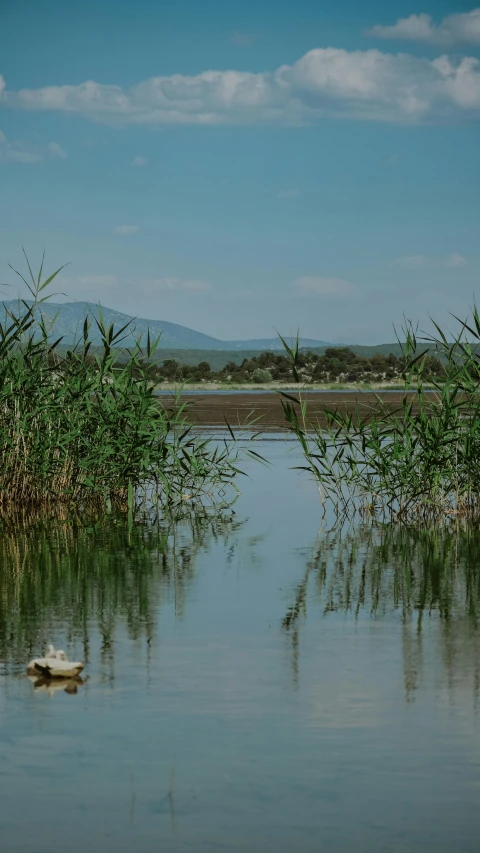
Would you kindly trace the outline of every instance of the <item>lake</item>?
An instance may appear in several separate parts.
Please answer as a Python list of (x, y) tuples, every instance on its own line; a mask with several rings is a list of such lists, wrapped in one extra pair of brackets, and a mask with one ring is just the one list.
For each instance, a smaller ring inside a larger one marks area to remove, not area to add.
[[(433, 530), (357, 525), (332, 529), (333, 518), (323, 518), (317, 488), (304, 473), (290, 469), (299, 462), (293, 442), (271, 436), (257, 449), (272, 462), (268, 468), (250, 461), (234, 506), (154, 529), (113, 516), (91, 524), (60, 520), (25, 528), (3, 526), (0, 539), (0, 848), (7, 853), (150, 853), (154, 851), (281, 851), (367, 853), (465, 853), (479, 850), (480, 740), (480, 538), (476, 528), (450, 526)], [(84, 683), (73, 693), (35, 685), (24, 675), (27, 661), (42, 651), (48, 641), (66, 650), (70, 658), (86, 660)]]

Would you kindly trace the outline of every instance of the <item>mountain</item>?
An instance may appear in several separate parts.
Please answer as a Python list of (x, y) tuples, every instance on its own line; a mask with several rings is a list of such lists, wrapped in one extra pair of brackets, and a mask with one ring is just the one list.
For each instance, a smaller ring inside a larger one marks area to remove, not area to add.
[[(140, 336), (144, 343), (149, 329), (151, 337), (155, 337), (160, 334), (159, 348), (163, 349), (240, 351), (247, 350), (284, 350), (281, 341), (277, 338), (270, 338), (239, 341), (223, 341), (180, 325), (160, 320), (149, 320), (141, 318), (133, 318), (113, 309), (101, 307), (93, 303), (85, 302), (53, 303), (48, 301), (41, 304), (36, 310), (40, 312), (55, 338), (63, 337), (62, 343), (71, 345), (82, 336), (83, 326), (86, 317), (91, 318), (90, 337), (93, 344), (100, 344), (101, 337), (94, 320), (102, 315), (107, 326), (113, 323), (117, 331), (127, 323), (130, 324), (123, 334), (121, 346), (131, 347)], [(4, 301), (0, 307), (0, 322), (5, 323), (6, 309), (17, 313), (19, 309), (18, 300)], [(309, 348), (330, 346), (327, 342), (305, 338), (299, 340), (300, 346)]]
[[(250, 350), (254, 351), (277, 350), (283, 351), (284, 347), (279, 338), (264, 338), (260, 339), (252, 339), (241, 341), (218, 341), (222, 349), (237, 350)], [(306, 349), (321, 348), (332, 346), (330, 343), (308, 338), (299, 338), (299, 346)], [(290, 345), (295, 340), (290, 337), (283, 336)]]

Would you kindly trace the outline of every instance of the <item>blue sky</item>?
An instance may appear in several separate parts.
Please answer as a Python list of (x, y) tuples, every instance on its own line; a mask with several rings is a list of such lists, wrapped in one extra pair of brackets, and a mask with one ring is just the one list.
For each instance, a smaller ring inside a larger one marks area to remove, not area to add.
[(429, 314), (446, 323), (450, 312), (465, 315), (475, 296), (480, 268), (480, 8), (466, 2), (400, 2), (293, 0), (231, 2), (94, 0), (3, 0), (0, 12), (0, 181), (1, 192), (0, 279), (14, 283), (7, 264), (20, 265), (22, 244), (35, 263), (44, 247), (50, 267), (69, 261), (58, 287), (73, 298), (97, 301), (127, 313), (177, 322), (224, 339), (270, 336), (275, 328), (326, 340), (365, 343), (391, 340), (404, 314), (426, 327)]

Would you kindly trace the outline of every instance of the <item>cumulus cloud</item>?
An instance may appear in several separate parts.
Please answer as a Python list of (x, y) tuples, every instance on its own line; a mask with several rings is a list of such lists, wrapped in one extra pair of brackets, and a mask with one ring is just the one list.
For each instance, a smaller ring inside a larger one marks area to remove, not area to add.
[(457, 253), (453, 253), (445, 257), (432, 257), (419, 254), (406, 256), (398, 258), (396, 262), (398, 266), (406, 269), (410, 269), (438, 267), (457, 268), (467, 266), (468, 262), (463, 256)]
[(205, 293), (212, 289), (210, 284), (206, 281), (198, 279), (185, 279), (174, 277), (165, 277), (161, 278), (151, 279), (144, 280), (141, 284), (141, 288), (144, 292), (151, 293), (168, 291), (173, 292), (180, 291), (194, 293)]
[(291, 188), (289, 189), (280, 190), (277, 194), (277, 198), (282, 199), (291, 199), (300, 197), (301, 194), (299, 188)]
[(348, 281), (341, 279), (307, 275), (297, 278), (294, 283), (295, 288), (305, 294), (325, 296), (344, 297), (353, 293), (356, 289), (354, 285)]
[(229, 70), (223, 71), (207, 70), (193, 76), (179, 74), (151, 78), (127, 88), (87, 81), (78, 85), (62, 85), (14, 91), (4, 89), (0, 96), (0, 105), (16, 109), (76, 113), (91, 119), (119, 126), (128, 125), (194, 124), (199, 125), (232, 124), (283, 124), (298, 125), (315, 122), (324, 117), (344, 117), (392, 122), (422, 122), (471, 118), (480, 119), (480, 60), (474, 57), (451, 58), (445, 55), (432, 60), (403, 53), (387, 54), (376, 49), (351, 51), (333, 48), (318, 48), (308, 52), (292, 65), (283, 65), (272, 72), (257, 73)]
[(436, 44), (446, 45), (463, 44), (480, 44), (480, 7), (469, 12), (453, 14), (444, 18), (439, 24), (435, 24), (430, 14), (413, 14), (408, 17), (398, 19), (395, 24), (388, 26), (377, 25), (367, 33), (376, 37), (387, 39), (399, 39), (430, 42)]
[(130, 235), (139, 232), (140, 228), (139, 225), (131, 224), (132, 225), (125, 224), (116, 226), (114, 230), (116, 234), (123, 235)]
[(147, 166), (149, 161), (146, 157), (139, 155), (138, 155), (134, 157), (131, 164), (137, 167), (143, 167)]
[(28, 164), (37, 163), (47, 159), (66, 159), (67, 155), (58, 143), (51, 142), (44, 146), (36, 146), (26, 143), (18, 141), (9, 141), (4, 133), (0, 129), (0, 163), (26, 163)]

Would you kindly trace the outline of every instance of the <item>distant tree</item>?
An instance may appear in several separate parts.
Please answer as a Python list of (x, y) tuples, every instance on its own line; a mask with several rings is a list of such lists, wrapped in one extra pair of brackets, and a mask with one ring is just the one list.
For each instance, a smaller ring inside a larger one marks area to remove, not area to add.
[(209, 363), (205, 361), (201, 361), (198, 365), (196, 369), (197, 375), (201, 378), (205, 378), (211, 375), (211, 367)]
[(325, 356), (324, 356), (327, 361), (337, 361), (343, 363), (350, 363), (357, 358), (356, 354), (350, 349), (345, 347), (341, 348), (337, 347), (333, 347), (325, 349)]
[(429, 376), (440, 376), (445, 373), (445, 369), (441, 362), (437, 357), (433, 356), (427, 356), (425, 359), (424, 375)]
[(174, 359), (167, 359), (163, 361), (162, 372), (165, 378), (172, 381), (180, 378), (181, 374), (180, 366), (178, 362)]
[(252, 380), (256, 383), (266, 383), (272, 381), (272, 376), (271, 372), (267, 369), (263, 368), (257, 368), (252, 375)]

